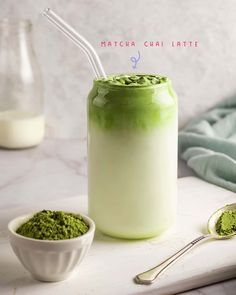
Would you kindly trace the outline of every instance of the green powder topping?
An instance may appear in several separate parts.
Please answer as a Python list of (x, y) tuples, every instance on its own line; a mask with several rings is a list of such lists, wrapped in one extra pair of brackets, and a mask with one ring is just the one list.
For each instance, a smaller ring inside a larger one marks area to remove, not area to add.
[(111, 85), (126, 86), (149, 86), (163, 83), (167, 82), (168, 78), (163, 76), (156, 75), (134, 74), (123, 74), (119, 75), (111, 75), (106, 78), (101, 78), (97, 80), (97, 81), (106, 83)]
[(88, 226), (80, 215), (70, 213), (66, 213), (62, 211), (43, 210), (43, 211), (37, 213), (30, 219), (25, 223), (18, 228), (16, 232), (21, 235), (31, 238), (43, 240), (60, 240), (69, 239), (81, 236), (87, 232), (89, 228)]
[(222, 236), (226, 236), (236, 232), (236, 211), (227, 211), (223, 213), (222, 214), (216, 224), (216, 230), (218, 234)]

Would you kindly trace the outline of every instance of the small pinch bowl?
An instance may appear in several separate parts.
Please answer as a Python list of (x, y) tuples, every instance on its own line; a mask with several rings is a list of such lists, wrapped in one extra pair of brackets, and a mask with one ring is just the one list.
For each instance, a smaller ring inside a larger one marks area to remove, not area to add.
[(81, 236), (74, 238), (62, 240), (40, 240), (26, 237), (16, 233), (18, 227), (29, 220), (35, 213), (21, 216), (18, 217), (9, 222), (8, 227), (10, 244), (14, 252), (24, 267), (31, 273), (32, 277), (40, 281), (45, 281), (52, 282), (64, 280), (71, 276), (72, 273), (76, 270), (80, 263), (86, 255), (92, 243), (95, 230), (95, 223), (87, 216), (80, 214), (89, 227), (89, 230)]

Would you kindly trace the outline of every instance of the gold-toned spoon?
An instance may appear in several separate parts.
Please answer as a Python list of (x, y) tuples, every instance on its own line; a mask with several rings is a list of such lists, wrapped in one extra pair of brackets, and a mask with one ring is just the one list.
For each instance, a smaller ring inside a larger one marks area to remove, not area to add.
[(236, 203), (232, 203), (234, 204), (227, 205), (213, 213), (209, 219), (207, 224), (208, 234), (200, 236), (192, 241), (183, 248), (169, 258), (164, 261), (160, 264), (153, 268), (149, 270), (139, 274), (134, 278), (134, 281), (138, 284), (145, 284), (147, 285), (153, 283), (162, 273), (179, 259), (186, 253), (201, 241), (209, 239), (227, 239), (232, 238), (235, 234), (236, 236), (236, 232), (231, 233), (233, 234), (225, 235), (219, 235), (216, 230), (216, 224), (221, 215), (225, 212), (230, 211), (236, 211)]

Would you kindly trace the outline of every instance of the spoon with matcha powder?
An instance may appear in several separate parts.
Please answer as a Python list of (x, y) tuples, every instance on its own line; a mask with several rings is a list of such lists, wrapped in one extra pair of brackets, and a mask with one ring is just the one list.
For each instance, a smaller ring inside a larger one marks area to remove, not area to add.
[(188, 244), (183, 248), (169, 258), (164, 261), (160, 264), (153, 268), (149, 270), (139, 274), (133, 280), (138, 284), (145, 284), (147, 285), (153, 283), (162, 273), (179, 259), (186, 253), (200, 242), (204, 240), (211, 239), (216, 239), (220, 240), (225, 239), (229, 239), (236, 235), (236, 203), (233, 203), (222, 208), (213, 213), (209, 219), (207, 225), (208, 234), (203, 235), (195, 239)]

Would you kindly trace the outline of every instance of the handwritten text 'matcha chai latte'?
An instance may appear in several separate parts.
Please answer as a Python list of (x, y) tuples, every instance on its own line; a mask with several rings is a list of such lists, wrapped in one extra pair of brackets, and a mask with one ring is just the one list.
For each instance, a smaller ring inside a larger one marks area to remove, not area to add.
[[(142, 44), (143, 47), (187, 47), (199, 47), (199, 42), (197, 41), (179, 41), (181, 40), (173, 41), (173, 40), (168, 42), (160, 41), (144, 41)], [(136, 46), (136, 42), (134, 41), (101, 41), (100, 43), (100, 47), (134, 47)], [(141, 45), (139, 44), (138, 44), (139, 46)]]

